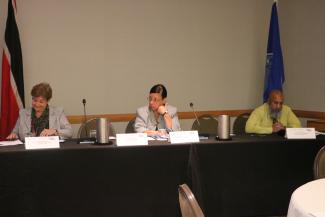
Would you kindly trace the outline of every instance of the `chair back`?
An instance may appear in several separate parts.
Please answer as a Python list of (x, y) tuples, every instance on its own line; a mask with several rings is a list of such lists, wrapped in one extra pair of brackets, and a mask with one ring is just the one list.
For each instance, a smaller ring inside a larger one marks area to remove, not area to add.
[(317, 179), (325, 178), (325, 146), (323, 146), (318, 152), (315, 158), (314, 163), (314, 178)]
[(199, 117), (198, 116), (199, 124), (197, 120), (194, 121), (192, 126), (192, 130), (197, 130), (199, 134), (211, 134), (216, 135), (218, 130), (218, 120), (214, 117), (211, 115), (206, 114)]
[[(80, 126), (79, 130), (78, 131), (77, 138), (89, 138), (95, 136), (90, 134), (92, 133), (90, 132), (97, 131), (97, 119), (100, 119), (98, 118), (93, 118), (88, 120)], [(115, 131), (110, 121), (107, 121), (109, 132), (109, 136), (115, 136)]]
[(130, 120), (127, 125), (125, 131), (125, 133), (135, 133), (134, 125), (135, 123), (135, 118), (131, 120)]
[(250, 115), (250, 113), (244, 113), (240, 115), (235, 119), (233, 126), (233, 133), (236, 135), (241, 135), (245, 134), (245, 129), (246, 123)]
[(188, 188), (187, 184), (183, 184), (181, 185), (180, 185), (178, 190), (179, 192), (179, 200), (182, 216), (183, 217), (204, 217), (204, 215), (198, 203), (189, 187)]

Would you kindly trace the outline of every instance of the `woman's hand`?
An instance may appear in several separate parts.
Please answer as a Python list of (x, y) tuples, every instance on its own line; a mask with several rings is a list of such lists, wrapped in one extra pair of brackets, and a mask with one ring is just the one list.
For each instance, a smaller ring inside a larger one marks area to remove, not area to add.
[(143, 133), (145, 133), (149, 136), (152, 136), (157, 134), (158, 132), (159, 131), (152, 130), (148, 130)]
[(54, 136), (58, 135), (58, 133), (56, 129), (45, 129), (41, 132), (40, 136)]
[(167, 103), (166, 103), (163, 105), (159, 106), (158, 110), (157, 110), (160, 115), (162, 115), (165, 121), (165, 124), (166, 128), (171, 129), (172, 129), (173, 126), (172, 119), (169, 113), (168, 112), (167, 107)]
[(157, 111), (158, 111), (159, 114), (162, 115), (166, 113), (167, 111), (167, 103), (164, 104), (159, 106)]
[(159, 135), (160, 136), (165, 136), (167, 135), (167, 131), (164, 129), (159, 129), (158, 131), (152, 130), (148, 130), (143, 133), (145, 133), (149, 136)]
[(13, 140), (18, 139), (18, 138), (17, 134), (13, 133), (12, 133), (5, 138), (8, 140)]

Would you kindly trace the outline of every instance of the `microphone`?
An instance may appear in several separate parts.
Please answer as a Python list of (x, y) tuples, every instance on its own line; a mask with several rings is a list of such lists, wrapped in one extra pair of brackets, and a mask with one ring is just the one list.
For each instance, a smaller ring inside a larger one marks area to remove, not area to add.
[(82, 99), (83, 106), (84, 110), (84, 119), (83, 123), (85, 127), (86, 135), (87, 138), (88, 136), (88, 130), (86, 124), (87, 119), (86, 110), (86, 99)]
[(272, 118), (272, 120), (273, 124), (277, 123), (277, 119), (276, 118)]
[(87, 120), (86, 115), (86, 99), (84, 99), (82, 100), (84, 111), (84, 124)]
[(278, 121), (278, 113), (271, 113), (271, 117), (273, 124), (277, 123)]
[(199, 126), (200, 126), (200, 123), (198, 118), (194, 109), (194, 105), (191, 101), (189, 105), (191, 107), (193, 114), (194, 112), (195, 118), (196, 120)]

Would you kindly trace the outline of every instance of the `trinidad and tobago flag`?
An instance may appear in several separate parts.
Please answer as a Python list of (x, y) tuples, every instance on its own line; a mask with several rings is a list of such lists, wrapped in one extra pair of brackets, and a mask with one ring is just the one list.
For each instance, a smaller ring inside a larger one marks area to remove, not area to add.
[(16, 122), (19, 115), (19, 109), (23, 108), (25, 104), (24, 101), (24, 88), (23, 71), (23, 67), (21, 47), (18, 27), (16, 21), (17, 9), (15, 0), (8, 0), (8, 12), (6, 24), (5, 35), (5, 40), (3, 52), (2, 67), (1, 92), (0, 134), (0, 139), (5, 139), (11, 132), (14, 127)]

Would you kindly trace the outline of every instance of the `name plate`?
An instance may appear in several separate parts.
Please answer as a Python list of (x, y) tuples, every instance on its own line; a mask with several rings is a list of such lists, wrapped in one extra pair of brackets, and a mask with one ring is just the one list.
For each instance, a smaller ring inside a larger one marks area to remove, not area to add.
[(145, 133), (129, 133), (127, 134), (116, 134), (116, 142), (117, 146), (135, 146), (148, 145), (148, 141), (147, 134)]
[(59, 140), (59, 136), (50, 136), (48, 137), (25, 137), (25, 148), (28, 149), (47, 149), (56, 148), (60, 148)]
[(289, 139), (316, 139), (316, 137), (315, 128), (286, 128), (286, 138)]
[(170, 142), (173, 144), (178, 143), (185, 143), (200, 142), (199, 138), (198, 131), (176, 131), (174, 132), (170, 132), (169, 134), (170, 138)]

